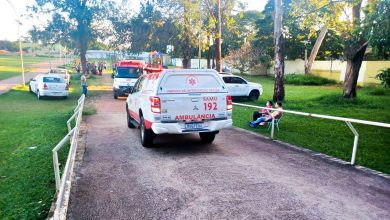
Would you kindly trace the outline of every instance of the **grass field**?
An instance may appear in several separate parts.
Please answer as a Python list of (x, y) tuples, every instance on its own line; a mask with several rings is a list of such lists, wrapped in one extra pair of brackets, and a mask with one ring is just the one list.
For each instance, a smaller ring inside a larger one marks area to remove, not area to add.
[[(0, 80), (8, 78), (22, 74), (21, 73), (21, 69), (20, 58), (21, 57), (12, 55), (13, 56), (4, 55), (0, 55)], [(41, 57), (37, 57), (25, 56), (24, 59), (25, 72), (28, 72), (32, 70), (29, 66), (29, 65), (45, 61), (49, 60), (47, 59), (49, 58)]]
[[(77, 101), (81, 94), (79, 76), (73, 76), (72, 80), (71, 93), (68, 99), (51, 99), (38, 100), (35, 95), (31, 94), (27, 91), (27, 87), (18, 87), (11, 91), (0, 96), (0, 125), (0, 219), (46, 219), (55, 191), (55, 186), (51, 150), (67, 132), (66, 122), (71, 115)], [(101, 90), (101, 82), (96, 76), (88, 80), (91, 89), (87, 101)], [(64, 167), (67, 154), (67, 147), (59, 152), (61, 163)], [(91, 106), (85, 106), (85, 114), (93, 114), (96, 110)]]
[[(362, 88), (358, 90), (358, 98), (354, 100), (345, 100), (341, 98), (342, 90), (342, 86), (303, 86), (285, 85), (286, 95), (283, 105), (284, 109), (291, 110), (352, 118), (389, 123), (390, 123), (390, 90), (385, 90), (384, 95), (379, 96), (371, 95), (378, 88), (372, 87)], [(304, 147), (349, 161), (352, 153), (353, 137), (352, 133), (344, 122), (339, 122), (322, 119), (311, 118), (289, 114), (285, 114), (282, 119), (280, 125), (280, 131), (276, 133), (275, 137), (279, 140)], [(390, 129), (363, 125), (354, 125), (359, 133), (359, 142), (356, 163), (365, 166), (390, 174)], [(234, 106), (233, 117), (235, 126), (260, 133), (269, 136), (270, 132), (264, 127), (260, 127), (252, 129), (248, 125), (248, 121), (252, 120), (252, 113), (256, 109)], [(249, 102), (245, 101), (242, 103), (264, 106), (267, 99), (272, 99), (273, 91), (273, 78), (260, 77), (256, 76), (244, 76), (250, 81), (255, 82), (259, 82), (263, 85), (264, 93), (257, 102)]]

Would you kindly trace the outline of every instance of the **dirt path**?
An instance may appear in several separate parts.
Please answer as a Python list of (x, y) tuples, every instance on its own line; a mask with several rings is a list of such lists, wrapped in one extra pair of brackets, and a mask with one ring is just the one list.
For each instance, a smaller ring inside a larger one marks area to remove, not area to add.
[[(45, 73), (46, 72), (50, 69), (50, 61), (44, 61), (46, 62), (42, 62), (35, 64), (29, 65), (29, 67), (33, 69), (32, 70), (31, 72), (25, 73), (25, 82), (27, 82), (32, 78), (41, 73)], [(22, 84), (23, 82), (21, 74), (17, 76), (2, 80), (0, 80), (0, 95), (7, 92), (13, 88), (15, 86), (19, 84)], [(58, 59), (59, 60), (52, 60), (51, 63), (52, 67), (56, 67), (57, 66), (62, 65), (63, 62)]]
[(107, 93), (96, 100), (97, 114), (86, 118), (87, 132), (84, 158), (76, 173), (75, 182), (72, 188), (68, 218), (73, 219), (291, 219), (390, 219), (390, 180), (364, 172), (355, 168), (318, 157), (237, 129), (222, 130), (212, 145), (201, 145), (198, 135), (165, 135), (158, 138), (156, 148), (143, 148), (139, 139), (139, 131), (135, 129), (128, 129), (126, 125), (125, 100), (114, 100), (111, 93)]

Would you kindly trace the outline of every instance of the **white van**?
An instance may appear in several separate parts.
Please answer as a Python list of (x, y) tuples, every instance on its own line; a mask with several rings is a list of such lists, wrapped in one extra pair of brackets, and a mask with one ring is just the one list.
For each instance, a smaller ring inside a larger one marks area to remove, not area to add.
[(232, 127), (232, 101), (225, 84), (216, 71), (212, 70), (196, 70), (184, 69), (182, 70), (165, 70), (160, 73), (149, 74), (141, 76), (135, 84), (133, 89), (126, 102), (127, 122), (129, 128), (139, 127), (141, 140), (143, 146), (147, 147), (152, 145), (155, 135), (167, 133), (170, 134), (199, 133), (202, 142), (206, 143), (210, 143), (214, 140), (215, 136), (221, 129)]

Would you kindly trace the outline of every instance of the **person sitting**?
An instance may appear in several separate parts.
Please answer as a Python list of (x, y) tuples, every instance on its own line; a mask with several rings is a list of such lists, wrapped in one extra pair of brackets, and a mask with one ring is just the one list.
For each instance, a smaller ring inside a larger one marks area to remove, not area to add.
[(256, 120), (251, 122), (249, 122), (249, 126), (253, 128), (259, 124), (263, 122), (267, 122), (272, 120), (272, 118), (278, 119), (279, 118), (282, 116), (282, 111), (279, 110), (283, 110), (282, 108), (282, 104), (281, 102), (277, 102), (275, 106), (275, 107), (277, 110), (273, 112), (269, 115), (264, 116), (260, 117)]
[[(259, 109), (259, 111), (257, 111), (253, 112), (253, 121), (254, 121), (260, 117), (264, 116), (269, 115), (271, 110), (265, 109)], [(268, 100), (265, 107), (268, 108), (272, 108), (273, 104), (271, 100)]]

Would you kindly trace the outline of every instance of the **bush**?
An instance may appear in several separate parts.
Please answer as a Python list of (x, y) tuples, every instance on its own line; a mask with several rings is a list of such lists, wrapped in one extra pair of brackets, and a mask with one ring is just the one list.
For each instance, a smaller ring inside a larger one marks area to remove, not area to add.
[(318, 86), (319, 85), (335, 84), (338, 83), (334, 80), (332, 80), (325, 78), (317, 76), (310, 75), (296, 74), (290, 74), (285, 76), (285, 82), (286, 84), (301, 85), (314, 85)]
[(381, 96), (385, 95), (385, 89), (380, 87), (377, 87), (372, 90), (368, 92), (370, 93), (368, 94), (375, 96)]
[(382, 85), (386, 88), (390, 86), (390, 68), (386, 68), (388, 69), (381, 70), (379, 74), (377, 74), (375, 78), (380, 80)]

